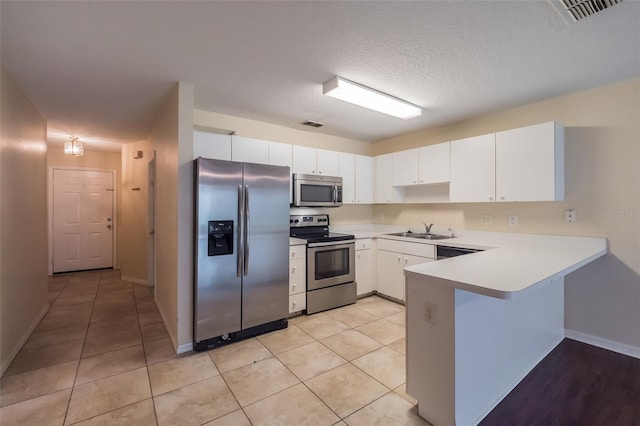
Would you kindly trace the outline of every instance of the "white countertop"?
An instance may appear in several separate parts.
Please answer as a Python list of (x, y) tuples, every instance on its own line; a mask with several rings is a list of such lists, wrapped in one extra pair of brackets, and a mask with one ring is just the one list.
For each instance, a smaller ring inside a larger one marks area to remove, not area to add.
[(301, 245), (306, 245), (307, 241), (302, 239), (291, 237), (290, 238), (290, 246)]
[(606, 254), (607, 250), (606, 238), (601, 238), (467, 231), (458, 231), (455, 238), (440, 240), (425, 240), (384, 235), (388, 233), (407, 231), (407, 227), (386, 225), (365, 224), (353, 225), (331, 226), (331, 231), (354, 234), (358, 238), (383, 238), (418, 243), (482, 249), (485, 251), (413, 266), (405, 268), (405, 273), (438, 278), (448, 281), (452, 286), (464, 290), (497, 298), (508, 299), (536, 284), (552, 278), (563, 276)]

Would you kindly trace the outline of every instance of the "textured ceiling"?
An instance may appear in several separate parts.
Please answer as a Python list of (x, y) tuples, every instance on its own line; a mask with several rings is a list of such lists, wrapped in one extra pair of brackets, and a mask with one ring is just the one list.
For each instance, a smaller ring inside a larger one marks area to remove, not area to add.
[[(4, 1), (0, 4), (2, 64), (48, 120), (52, 139), (74, 133), (87, 140), (125, 142), (147, 138), (157, 105), (174, 82), (183, 81), (195, 85), (195, 108), (301, 128), (299, 122), (308, 119), (325, 123), (326, 127), (311, 131), (373, 141), (435, 125), (450, 122), (640, 75), (640, 2), (628, 0), (596, 16), (568, 25), (549, 1), (404, 1), (354, 2), (304, 1), (295, 2), (85, 1), (66, 2)], [(351, 105), (322, 95), (321, 84), (336, 74), (424, 107), (423, 117), (405, 121)]]

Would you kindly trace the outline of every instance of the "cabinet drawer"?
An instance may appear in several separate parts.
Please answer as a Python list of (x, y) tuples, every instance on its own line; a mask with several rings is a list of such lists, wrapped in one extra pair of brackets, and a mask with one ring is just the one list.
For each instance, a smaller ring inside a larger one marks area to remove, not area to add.
[(289, 296), (289, 313), (300, 311), (306, 309), (306, 292), (298, 294), (292, 295)]
[(357, 239), (355, 245), (355, 250), (362, 250), (371, 249), (373, 244), (373, 243), (372, 239), (368, 238), (364, 238), (366, 239)]
[(291, 259), (289, 262), (290, 266), (289, 271), (289, 283), (290, 287), (289, 290), (289, 294), (291, 295), (303, 292), (306, 290), (306, 266), (304, 258), (300, 258), (296, 259)]
[(415, 243), (393, 240), (389, 240), (380, 238), (377, 242), (377, 249), (382, 250), (412, 255), (425, 257), (433, 259), (435, 258), (435, 245), (420, 243)]
[(292, 259), (305, 258), (306, 256), (306, 246), (304, 245), (296, 245), (294, 246), (290, 246), (290, 254), (289, 258)]

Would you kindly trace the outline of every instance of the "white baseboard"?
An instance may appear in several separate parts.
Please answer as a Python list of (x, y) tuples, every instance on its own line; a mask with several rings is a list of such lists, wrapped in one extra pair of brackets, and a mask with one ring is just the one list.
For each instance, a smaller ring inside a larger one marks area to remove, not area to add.
[(42, 319), (50, 309), (50, 305), (46, 304), (26, 331), (16, 345), (7, 358), (3, 360), (0, 366), (0, 376), (4, 374), (4, 373), (18, 353), (23, 346), (31, 335)]
[(177, 349), (177, 354), (180, 354), (192, 351), (193, 349), (193, 343), (188, 343), (180, 345), (179, 345)]
[(577, 331), (566, 329), (564, 335), (568, 338), (618, 353), (640, 359), (640, 347), (626, 344), (595, 336)]
[(136, 278), (125, 276), (121, 276), (121, 280), (138, 284), (145, 285), (151, 287), (152, 287), (148, 281), (143, 279)]
[(179, 345), (176, 342), (176, 337), (172, 335), (172, 334), (168, 326), (168, 323), (166, 315), (161, 305), (156, 302), (156, 306), (157, 306), (161, 316), (169, 335), (171, 341), (174, 348), (176, 348), (176, 354), (184, 353), (193, 350), (193, 345), (194, 344), (190, 343)]

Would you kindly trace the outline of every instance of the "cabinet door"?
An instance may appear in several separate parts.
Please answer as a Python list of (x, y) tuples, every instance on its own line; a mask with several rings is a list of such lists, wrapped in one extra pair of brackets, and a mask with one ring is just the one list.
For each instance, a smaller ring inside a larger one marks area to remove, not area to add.
[(274, 165), (292, 167), (292, 145), (276, 142), (269, 142), (269, 164)]
[(343, 180), (343, 186), (342, 195), (344, 204), (355, 204), (355, 163), (355, 158), (354, 154), (344, 153), (339, 153), (339, 176), (341, 176)]
[(292, 150), (292, 173), (312, 174), (316, 174), (317, 160), (317, 151), (315, 148), (293, 145)]
[(489, 134), (464, 139), (451, 142), (451, 169), (450, 202), (495, 202), (495, 134)]
[(339, 167), (340, 159), (340, 153), (336, 151), (332, 151), (320, 149), (317, 149), (317, 173), (321, 175), (332, 176), (340, 176), (340, 165)]
[(377, 260), (377, 291), (385, 295), (401, 300), (404, 298), (403, 264), (404, 262), (403, 255), (399, 253), (378, 250), (376, 258)]
[(372, 292), (375, 288), (374, 281), (374, 275), (373, 250), (360, 250), (356, 251), (355, 271), (357, 287), (357, 294), (360, 295)]
[(245, 162), (263, 164), (269, 164), (269, 143), (268, 141), (234, 135), (232, 138), (232, 161)]
[(392, 153), (393, 163), (392, 170), (393, 182), (392, 186), (405, 186), (418, 184), (419, 154), (419, 150), (417, 149), (402, 151)]
[(374, 178), (374, 172), (373, 157), (359, 155), (355, 155), (355, 196), (357, 204), (373, 204)]
[(564, 132), (562, 126), (553, 122), (549, 122), (531, 126), (509, 130), (496, 133), (496, 191), (497, 201), (558, 201), (564, 199)]
[(375, 203), (384, 204), (393, 202), (392, 171), (392, 154), (386, 154), (375, 157), (375, 194), (374, 201)]
[(306, 258), (298, 258), (289, 260), (289, 273), (290, 271), (289, 280), (289, 295), (301, 293), (306, 291)]
[(419, 149), (419, 183), (424, 184), (441, 183), (450, 181), (450, 142), (426, 146)]
[(198, 130), (194, 130), (193, 141), (193, 158), (195, 159), (199, 157), (231, 161), (231, 136)]

